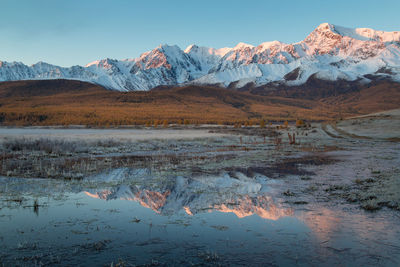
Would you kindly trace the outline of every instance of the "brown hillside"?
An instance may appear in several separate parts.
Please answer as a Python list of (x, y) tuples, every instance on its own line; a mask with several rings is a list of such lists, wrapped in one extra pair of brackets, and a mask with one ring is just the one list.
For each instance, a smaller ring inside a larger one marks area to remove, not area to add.
[(235, 90), (203, 86), (191, 86), (172, 88), (165, 88), (148, 92), (120, 92), (107, 90), (100, 86), (84, 82), (67, 80), (43, 80), (41, 81), (27, 81), (5, 82), (0, 83), (0, 123), (4, 125), (67, 125), (74, 124), (98, 126), (121, 125), (142, 125), (166, 120), (170, 123), (180, 123), (184, 120), (194, 123), (221, 123), (230, 124), (240, 121), (250, 121), (257, 122), (261, 119), (274, 120), (292, 120), (299, 118), (314, 120), (326, 120), (336, 118), (340, 116), (349, 116), (400, 107), (400, 86), (395, 86), (383, 83), (342, 94), (316, 99), (311, 99), (300, 95), (285, 97), (279, 94), (263, 95), (258, 95), (253, 92), (240, 92)]

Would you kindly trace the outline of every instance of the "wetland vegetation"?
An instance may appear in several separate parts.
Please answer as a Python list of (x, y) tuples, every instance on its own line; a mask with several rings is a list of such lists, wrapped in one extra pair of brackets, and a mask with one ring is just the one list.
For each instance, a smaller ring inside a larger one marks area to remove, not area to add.
[(375, 131), (369, 139), (359, 137), (370, 133), (358, 131), (356, 135), (350, 135), (350, 124), (357, 128), (364, 118), (357, 123), (343, 122), (334, 125), (313, 123), (300, 128), (293, 124), (231, 127), (184, 127), (164, 129), (79, 129), (1, 128), (0, 195), (0, 243), (3, 248), (0, 253), (0, 263), (7, 265), (126, 265), (239, 265), (243, 264), (260, 265), (330, 265), (345, 264), (370, 265), (395, 265), (400, 262), (399, 227), (399, 178), (400, 146), (388, 129), (380, 138)]

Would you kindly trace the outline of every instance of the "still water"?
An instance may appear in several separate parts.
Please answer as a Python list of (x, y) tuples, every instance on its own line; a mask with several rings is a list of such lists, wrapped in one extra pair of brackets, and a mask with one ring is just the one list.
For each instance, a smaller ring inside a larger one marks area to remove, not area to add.
[(166, 265), (183, 265), (200, 264), (205, 265), (298, 266), (398, 266), (400, 262), (400, 219), (397, 213), (383, 210), (375, 213), (365, 212), (353, 205), (343, 204), (340, 208), (326, 204), (293, 205), (288, 203), (277, 193), (285, 184), (262, 175), (257, 175), (251, 179), (239, 174), (201, 175), (193, 177), (154, 175), (150, 169), (126, 169), (113, 170), (78, 181), (73, 180), (0, 178), (0, 262), (6, 266), (57, 265), (108, 265), (122, 263), (129, 265), (153, 264)]

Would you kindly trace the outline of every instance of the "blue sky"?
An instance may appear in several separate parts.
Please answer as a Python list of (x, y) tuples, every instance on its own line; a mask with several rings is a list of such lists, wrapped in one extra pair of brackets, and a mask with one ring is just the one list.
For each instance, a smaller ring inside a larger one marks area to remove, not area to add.
[(144, 1), (121, 0), (0, 0), (0, 61), (21, 61), (27, 64), (31, 64), (41, 61), (63, 66), (82, 65), (106, 57), (120, 59), (136, 57), (160, 44), (176, 44), (183, 49), (193, 43), (217, 48), (226, 46), (233, 47), (240, 41), (255, 45), (268, 41), (277, 40), (290, 43), (302, 40), (319, 24), (325, 22), (350, 27), (368, 27), (380, 30), (392, 31), (400, 30), (400, 0), (374, 1), (370, 0), (302, 1), (287, 1), (250, 0), (244, 1), (206, 0), (198, 1), (150, 0)]

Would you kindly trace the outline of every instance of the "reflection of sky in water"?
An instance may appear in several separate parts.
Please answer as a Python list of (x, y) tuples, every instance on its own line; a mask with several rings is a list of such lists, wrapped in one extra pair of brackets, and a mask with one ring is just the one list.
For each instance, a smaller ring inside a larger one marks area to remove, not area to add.
[[(54, 264), (68, 260), (68, 264), (87, 264), (100, 265), (121, 259), (138, 264), (171, 261), (176, 264), (205, 263), (268, 265), (333, 265), (341, 263), (345, 265), (396, 265), (399, 261), (400, 250), (399, 246), (400, 228), (397, 218), (384, 211), (377, 213), (367, 213), (350, 206), (341, 210), (318, 206), (300, 206), (293, 209), (284, 204), (274, 192), (274, 184), (260, 178), (250, 181), (244, 177), (232, 179), (228, 176), (214, 177), (181, 178), (152, 186), (154, 181), (145, 178), (147, 182), (131, 183), (126, 179), (117, 178), (103, 183), (96, 176), (98, 187), (85, 181), (65, 183), (61, 181), (37, 180), (0, 179), (0, 246), (0, 262), (22, 262), (23, 257), (30, 264), (37, 258), (45, 263)], [(34, 212), (34, 199), (39, 203), (38, 213)], [(22, 203), (14, 201), (20, 196), (24, 198)], [(40, 186), (33, 189), (33, 183)]]

